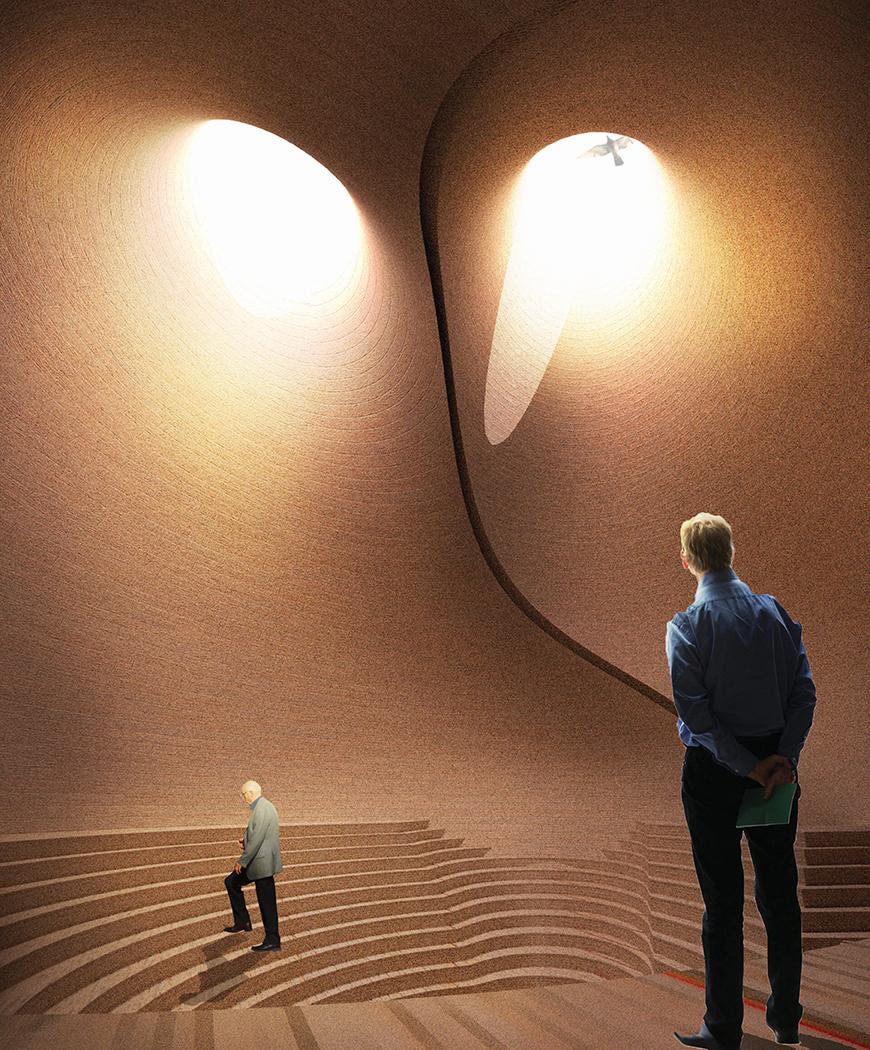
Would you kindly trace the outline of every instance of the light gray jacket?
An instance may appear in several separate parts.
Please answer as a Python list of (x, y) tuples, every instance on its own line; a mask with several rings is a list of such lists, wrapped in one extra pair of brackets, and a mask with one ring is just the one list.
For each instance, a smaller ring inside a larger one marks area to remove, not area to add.
[(275, 806), (267, 799), (260, 795), (253, 808), (244, 836), (244, 850), (238, 861), (246, 870), (247, 877), (252, 880), (278, 874), (283, 868), (280, 855), (278, 816)]

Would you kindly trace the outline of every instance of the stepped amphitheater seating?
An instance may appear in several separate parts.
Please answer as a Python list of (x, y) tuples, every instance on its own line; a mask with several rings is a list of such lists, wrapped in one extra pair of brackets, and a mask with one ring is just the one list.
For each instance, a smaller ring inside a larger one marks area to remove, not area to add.
[[(281, 827), (284, 870), (276, 880), (284, 951), (262, 957), (248, 951), (262, 929), (252, 887), (248, 889), (254, 934), (235, 938), (221, 932), (230, 917), (223, 881), (237, 855), (238, 827), (67, 834), (4, 840), (0, 967), (0, 1015), (95, 1014), (341, 1003), (623, 980), (674, 971), (703, 976), (700, 931), (702, 906), (685, 826), (641, 823), (600, 858), (493, 857), (489, 848), (470, 847), (421, 821)], [(870, 939), (870, 830), (803, 830), (796, 843), (806, 951)], [(764, 974), (765, 933), (752, 898), (752, 866), (744, 840), (747, 901), (745, 924), (747, 970)]]

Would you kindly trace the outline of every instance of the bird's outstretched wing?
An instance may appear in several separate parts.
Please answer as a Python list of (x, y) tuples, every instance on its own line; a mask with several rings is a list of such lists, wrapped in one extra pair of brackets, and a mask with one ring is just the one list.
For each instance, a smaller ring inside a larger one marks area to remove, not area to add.
[(623, 149), (630, 145), (634, 140), (626, 136), (622, 136), (615, 140), (615, 143), (618, 148)]
[(579, 155), (576, 159), (583, 159), (588, 157), (603, 156), (607, 155), (610, 151), (606, 144), (601, 144), (590, 149)]

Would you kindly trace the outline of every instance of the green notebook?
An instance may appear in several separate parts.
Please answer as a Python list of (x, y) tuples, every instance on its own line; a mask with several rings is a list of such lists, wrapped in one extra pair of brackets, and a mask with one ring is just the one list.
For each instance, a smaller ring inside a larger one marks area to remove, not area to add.
[(764, 799), (765, 788), (761, 786), (745, 790), (736, 823), (736, 827), (746, 827), (785, 824), (789, 823), (793, 801), (797, 788), (797, 783), (776, 785), (768, 801)]

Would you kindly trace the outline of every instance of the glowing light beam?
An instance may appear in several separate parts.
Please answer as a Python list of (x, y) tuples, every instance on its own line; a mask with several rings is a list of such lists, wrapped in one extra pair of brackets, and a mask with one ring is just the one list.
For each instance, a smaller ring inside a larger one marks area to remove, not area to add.
[[(487, 373), (484, 408), (485, 433), (491, 444), (498, 444), (512, 434), (532, 400), (556, 348), (570, 311), (580, 311), (589, 324), (623, 323), (627, 315), (639, 313), (665, 270), (672, 242), (672, 201), (666, 177), (652, 152), (640, 142), (603, 132), (591, 132), (565, 138), (539, 151), (522, 172), (514, 199), (512, 245), (497, 315)], [(605, 139), (623, 144), (624, 157), (611, 146), (599, 148)]]
[(360, 262), (362, 247), (361, 223), (356, 206), (342, 183), (318, 161), (286, 140), (254, 126), (230, 120), (205, 121), (191, 136), (185, 159), (186, 182), (192, 210), (213, 261), (234, 298), (251, 313), (260, 317), (279, 317), (297, 307), (322, 305), (341, 295), (353, 279)]

